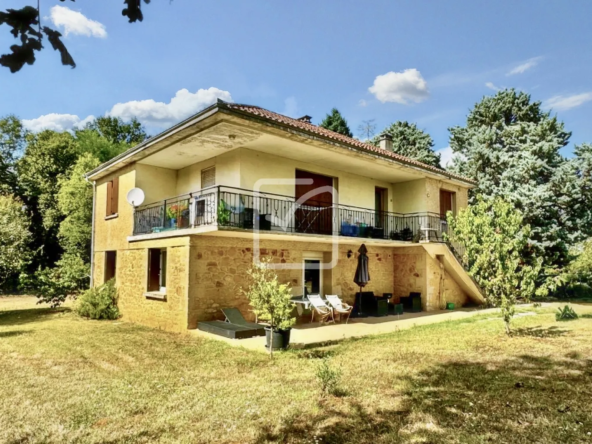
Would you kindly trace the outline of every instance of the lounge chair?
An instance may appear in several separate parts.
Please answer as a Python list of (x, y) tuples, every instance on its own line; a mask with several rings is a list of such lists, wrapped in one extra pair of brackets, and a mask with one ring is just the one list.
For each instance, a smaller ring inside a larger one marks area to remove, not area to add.
[(340, 319), (343, 315), (347, 315), (346, 324), (348, 323), (353, 307), (345, 303), (340, 299), (338, 295), (326, 295), (326, 299), (333, 309), (334, 313), (338, 313), (340, 315)]
[(312, 306), (312, 313), (311, 322), (315, 321), (314, 320), (315, 314), (319, 315), (321, 323), (326, 322), (331, 317), (334, 323), (333, 311), (331, 307), (327, 303), (321, 299), (320, 294), (307, 295), (307, 296)]
[(233, 324), (223, 321), (218, 320), (212, 321), (198, 322), (198, 330), (232, 339), (241, 339), (250, 338), (256, 336), (261, 336), (265, 334), (263, 329), (260, 330), (264, 332), (261, 335), (258, 330), (253, 328)]
[(239, 310), (235, 308), (226, 308), (221, 310), (226, 318), (226, 322), (233, 324), (251, 328), (263, 330), (264, 329), (264, 325), (247, 321)]

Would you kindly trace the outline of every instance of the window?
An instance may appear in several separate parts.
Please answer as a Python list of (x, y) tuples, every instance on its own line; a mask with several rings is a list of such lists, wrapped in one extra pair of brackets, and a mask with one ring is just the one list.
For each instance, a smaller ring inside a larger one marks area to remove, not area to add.
[(104, 283), (116, 277), (116, 258), (117, 254), (116, 251), (106, 251), (105, 254)]
[(215, 172), (215, 167), (209, 167), (211, 168), (203, 169), (201, 172), (201, 189), (205, 188), (216, 185)]
[(166, 249), (148, 249), (148, 281), (147, 290), (150, 292), (166, 292), (166, 280), (167, 258), (167, 253)]
[(117, 215), (118, 211), (119, 180), (118, 176), (111, 181), (107, 182), (106, 211), (106, 217)]

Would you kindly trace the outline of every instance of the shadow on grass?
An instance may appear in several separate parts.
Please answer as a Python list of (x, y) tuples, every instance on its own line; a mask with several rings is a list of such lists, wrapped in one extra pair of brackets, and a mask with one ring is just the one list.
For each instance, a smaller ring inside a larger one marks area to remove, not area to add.
[(19, 325), (49, 321), (58, 316), (71, 312), (70, 308), (61, 307), (56, 309), (46, 308), (40, 308), (16, 310), (0, 312), (0, 326)]
[(569, 331), (556, 326), (546, 327), (538, 326), (533, 327), (528, 327), (515, 329), (511, 332), (513, 336), (529, 337), (546, 338), (552, 338), (562, 336), (568, 333)]
[[(354, 396), (347, 398), (329, 398), (320, 402), (319, 413), (311, 416), (296, 413), (292, 417), (284, 418), (275, 427), (263, 426), (256, 441), (260, 444), (268, 442), (294, 443), (299, 442), (343, 443), (440, 442), (582, 442), (590, 437), (586, 433), (592, 429), (592, 411), (589, 401), (589, 388), (592, 383), (592, 361), (583, 359), (577, 361), (525, 355), (511, 359), (487, 362), (455, 362), (438, 365), (409, 377), (402, 378), (403, 390), (399, 393), (381, 396), (376, 406), (363, 405)], [(381, 409), (380, 405), (397, 406), (391, 409)]]
[(16, 330), (12, 331), (0, 332), (0, 339), (6, 338), (20, 336), (30, 332), (27, 331), (19, 330)]

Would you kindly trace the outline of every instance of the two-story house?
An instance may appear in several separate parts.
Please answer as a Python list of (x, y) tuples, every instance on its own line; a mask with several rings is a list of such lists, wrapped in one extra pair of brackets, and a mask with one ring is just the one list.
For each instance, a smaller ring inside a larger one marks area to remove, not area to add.
[(196, 327), (197, 321), (221, 318), (220, 308), (237, 306), (248, 318), (250, 305), (239, 289), (247, 283), (246, 272), (256, 257), (266, 257), (283, 268), (277, 270), (282, 280), (309, 293), (338, 294), (352, 304), (358, 287), (353, 283), (359, 245), (367, 245), (371, 281), (364, 290), (403, 296), (420, 291), (424, 310), (439, 310), (449, 301), (459, 305), (484, 302), (481, 293), (443, 239), (446, 211), (455, 212), (467, 205), (467, 191), (475, 184), (467, 179), (394, 153), (388, 136), (383, 136), (379, 148), (311, 124), (308, 116), (296, 120), (255, 106), (219, 102), (87, 173), (94, 186), (92, 272), (94, 286), (114, 277), (119, 291), (119, 307), (126, 320), (178, 332)]

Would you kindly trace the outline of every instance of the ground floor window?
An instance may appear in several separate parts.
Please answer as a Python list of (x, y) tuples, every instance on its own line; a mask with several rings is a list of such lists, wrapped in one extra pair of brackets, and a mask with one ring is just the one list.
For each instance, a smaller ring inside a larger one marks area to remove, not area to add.
[(167, 258), (167, 253), (166, 249), (148, 249), (148, 281), (147, 290), (150, 292), (166, 292), (166, 280)]
[(305, 295), (312, 294), (320, 294), (322, 286), (321, 259), (304, 259), (303, 276), (304, 287)]
[(106, 251), (105, 254), (104, 278), (104, 283), (116, 277), (116, 263), (117, 251)]

